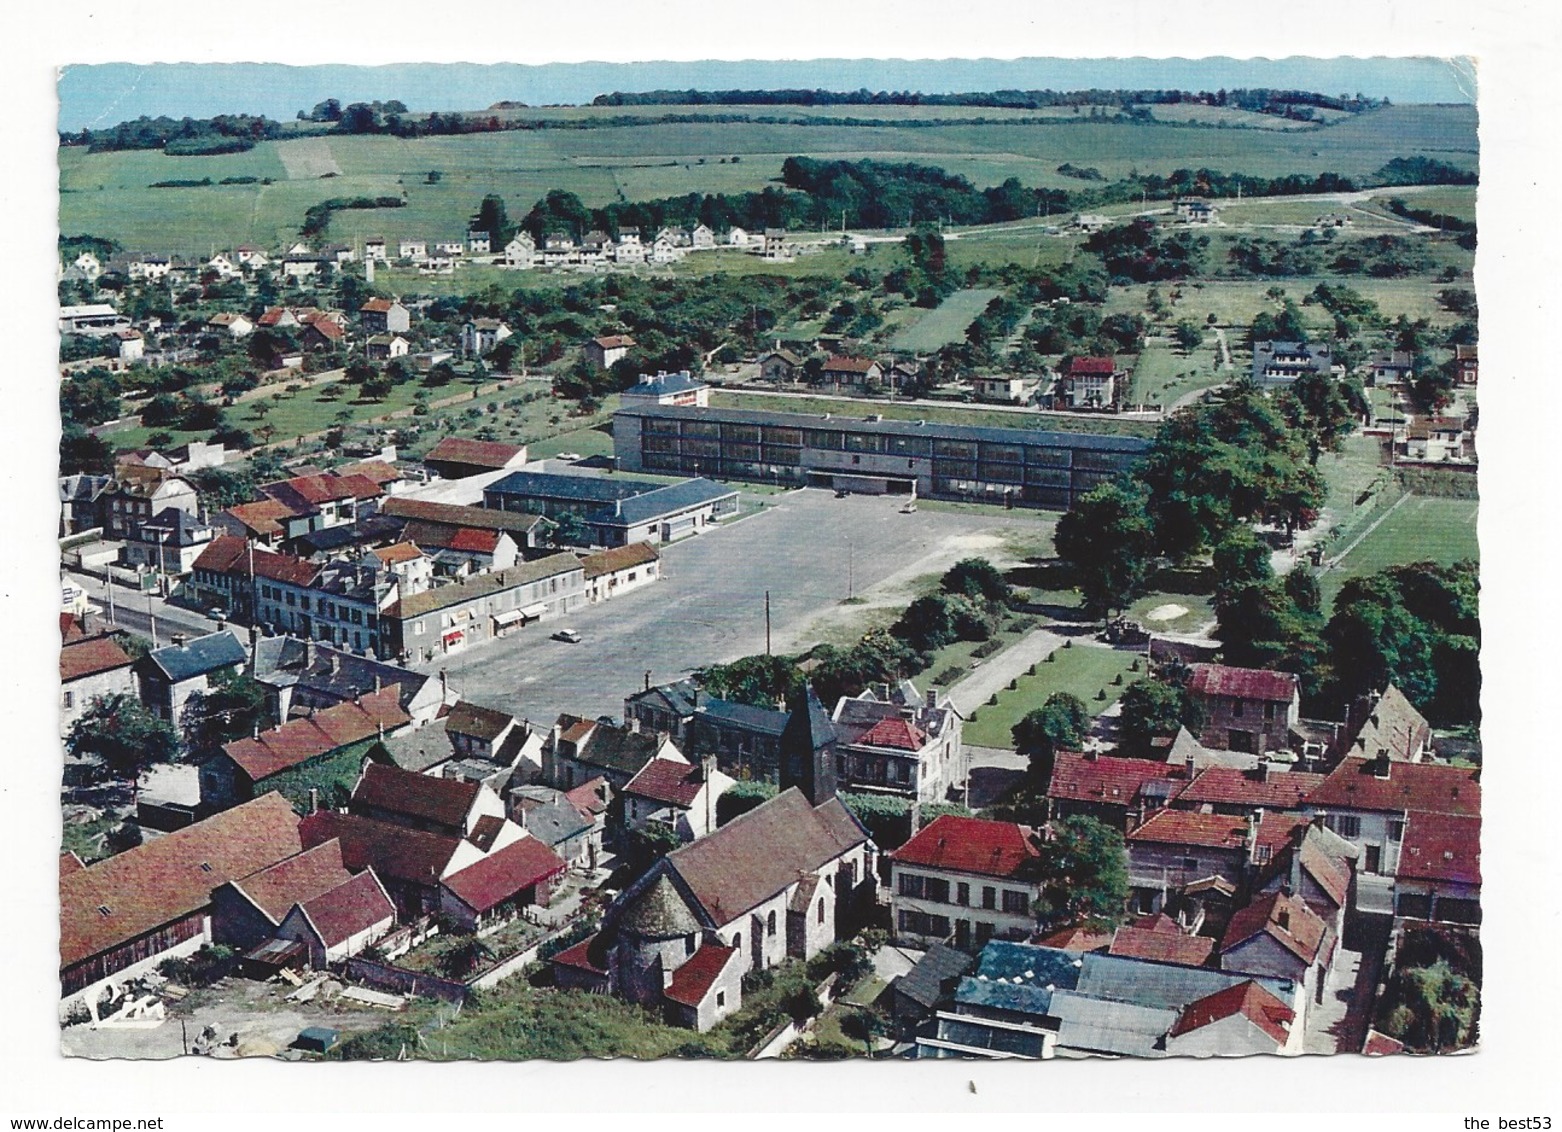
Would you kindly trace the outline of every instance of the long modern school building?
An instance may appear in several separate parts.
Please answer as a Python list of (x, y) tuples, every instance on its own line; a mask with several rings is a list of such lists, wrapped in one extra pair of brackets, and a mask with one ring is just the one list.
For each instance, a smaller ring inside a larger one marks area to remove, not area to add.
[(1058, 509), (1068, 509), (1080, 495), (1122, 473), (1149, 449), (1144, 438), (1031, 429), (988, 428), (942, 423), (674, 405), (641, 405), (619, 409), (614, 418), (615, 453), (620, 471), (707, 476), (784, 484), (813, 485), (864, 493), (901, 493), (948, 499), (986, 501)]

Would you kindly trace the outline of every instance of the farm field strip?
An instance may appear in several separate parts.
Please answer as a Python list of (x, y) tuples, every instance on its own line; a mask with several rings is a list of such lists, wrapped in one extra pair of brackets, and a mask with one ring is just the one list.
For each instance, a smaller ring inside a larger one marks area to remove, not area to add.
[(968, 289), (955, 292), (943, 300), (938, 307), (924, 313), (915, 321), (900, 329), (888, 343), (892, 349), (922, 353), (936, 351), (946, 345), (964, 340), (967, 328), (1001, 292), (989, 289)]

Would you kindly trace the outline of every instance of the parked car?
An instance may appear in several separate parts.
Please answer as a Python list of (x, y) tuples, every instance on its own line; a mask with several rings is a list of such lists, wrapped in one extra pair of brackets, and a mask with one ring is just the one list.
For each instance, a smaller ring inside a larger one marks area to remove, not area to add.
[(551, 639), (562, 642), (575, 644), (581, 643), (583, 639), (581, 635), (575, 630), (566, 628), (557, 631), (551, 635)]
[(562, 452), (557, 454), (554, 458), (560, 461), (574, 462), (583, 459), (582, 455), (578, 453), (568, 452)]

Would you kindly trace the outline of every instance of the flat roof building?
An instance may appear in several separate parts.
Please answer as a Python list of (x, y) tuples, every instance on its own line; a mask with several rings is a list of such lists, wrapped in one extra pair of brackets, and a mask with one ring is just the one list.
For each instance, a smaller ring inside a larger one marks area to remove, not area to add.
[(1082, 494), (1122, 473), (1149, 449), (1145, 438), (1029, 429), (1005, 429), (941, 423), (673, 405), (638, 405), (619, 409), (614, 418), (615, 454), (621, 471), (701, 475), (797, 485), (813, 485), (864, 493), (896, 493), (1066, 509)]
[(512, 511), (523, 511), (555, 518), (567, 512), (577, 515), (590, 526), (593, 544), (616, 548), (639, 542), (666, 543), (695, 533), (738, 508), (738, 491), (699, 477), (673, 484), (623, 478), (516, 471), (484, 488), (484, 507)]

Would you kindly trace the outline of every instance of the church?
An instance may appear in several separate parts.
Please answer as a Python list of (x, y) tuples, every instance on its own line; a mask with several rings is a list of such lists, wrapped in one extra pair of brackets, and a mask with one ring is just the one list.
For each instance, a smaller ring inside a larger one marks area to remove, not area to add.
[(876, 849), (867, 832), (836, 795), (836, 747), (840, 736), (810, 687), (794, 699), (780, 742), (780, 794), (708, 835), (667, 855), (613, 900), (598, 933), (552, 959), (558, 985), (615, 994), (644, 1005), (661, 1008), (670, 1021), (704, 1032), (741, 1007), (743, 973), (773, 967), (789, 959), (806, 960), (831, 944), (854, 934), (872, 911), (877, 892)]

